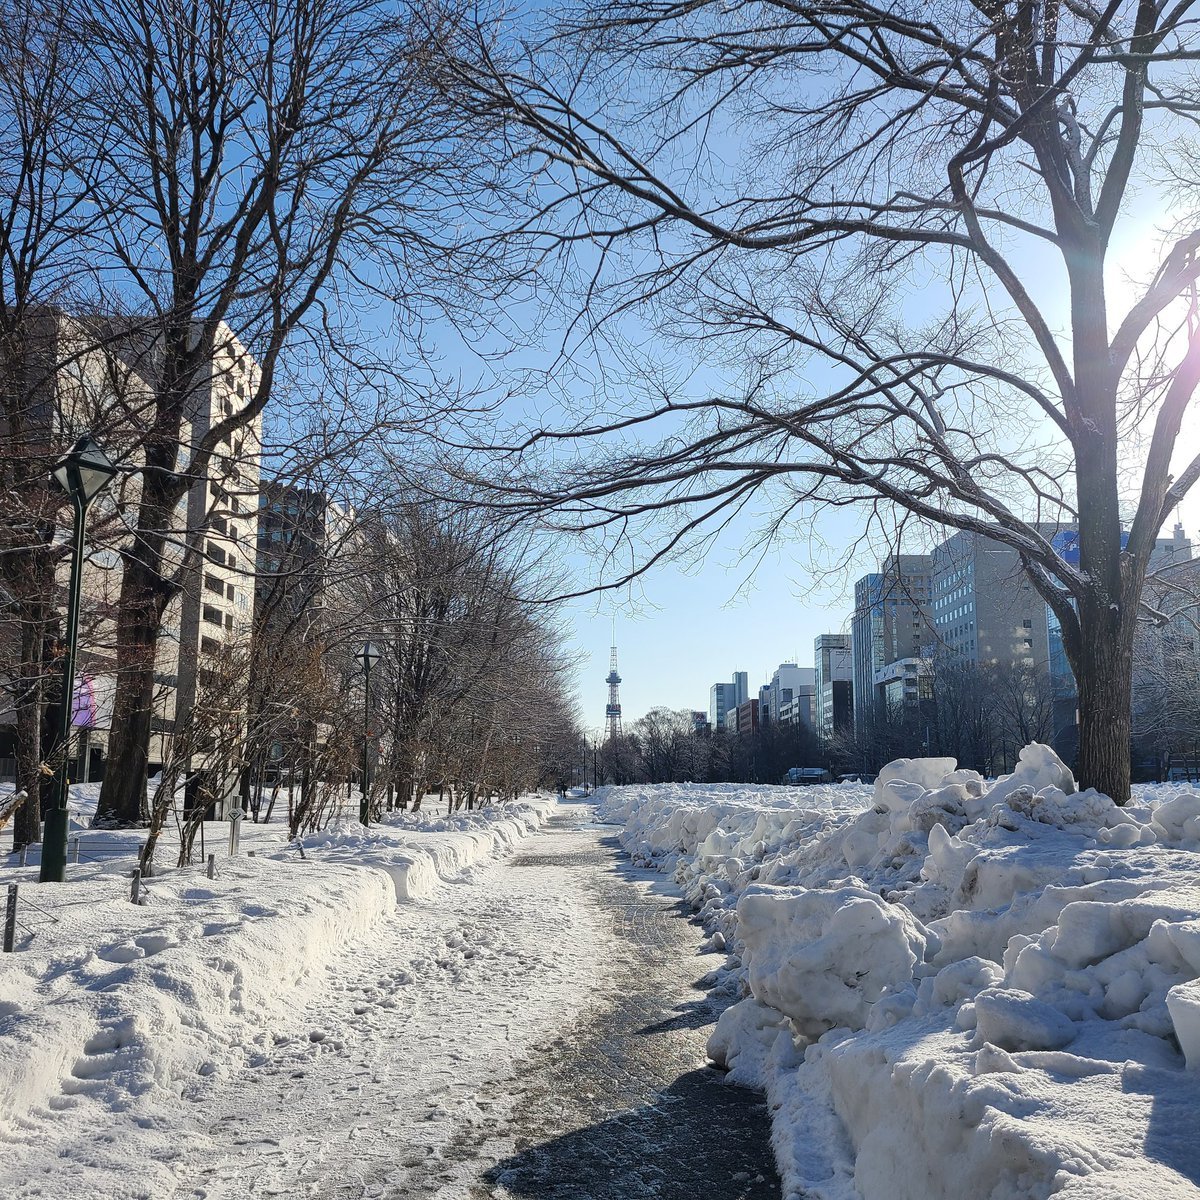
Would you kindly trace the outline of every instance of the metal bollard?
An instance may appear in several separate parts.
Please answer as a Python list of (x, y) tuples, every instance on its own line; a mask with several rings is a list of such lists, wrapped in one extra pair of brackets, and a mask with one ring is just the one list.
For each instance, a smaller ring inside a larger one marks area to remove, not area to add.
[(140, 897), (142, 873), (140, 868), (134, 868), (132, 875), (131, 902), (136, 905), (140, 905)]
[(28, 844), (21, 847), (19, 865), (24, 868), (27, 864)]
[(80, 851), (80, 838), (76, 835), (71, 841), (71, 851), (70, 862), (77, 865), (79, 863)]
[(214, 878), (215, 870), (215, 854), (209, 854), (207, 858), (207, 866), (206, 870), (207, 878), (212, 879)]
[(17, 906), (18, 884), (8, 884), (3, 939), (3, 952), (13, 952), (14, 948)]

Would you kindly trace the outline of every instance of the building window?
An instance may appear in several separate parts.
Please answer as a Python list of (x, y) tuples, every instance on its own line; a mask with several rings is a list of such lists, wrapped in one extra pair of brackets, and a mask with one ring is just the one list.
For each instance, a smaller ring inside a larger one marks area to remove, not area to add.
[(220, 564), (224, 564), (226, 560), (225, 553), (222, 548), (211, 541), (206, 541), (206, 555), (214, 562)]
[(211, 624), (222, 625), (222, 615), (220, 611), (208, 605), (204, 605), (202, 612), (203, 620)]
[(220, 648), (220, 644), (218, 640), (207, 637), (202, 637), (200, 645), (201, 652), (205, 654), (217, 654)]
[(206, 573), (204, 577), (205, 588), (218, 594), (223, 594), (224, 586), (222, 581), (211, 575)]

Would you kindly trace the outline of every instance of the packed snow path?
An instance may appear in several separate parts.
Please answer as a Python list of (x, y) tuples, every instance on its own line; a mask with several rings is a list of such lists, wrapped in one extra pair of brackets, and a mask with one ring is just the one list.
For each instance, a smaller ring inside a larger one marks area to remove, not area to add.
[(570, 806), (506, 860), (475, 869), (424, 906), (404, 905), (362, 941), (346, 947), (303, 1013), (282, 1013), (274, 1033), (245, 1048), (244, 1065), (199, 1078), (186, 1096), (184, 1114), (166, 1112), (153, 1129), (96, 1129), (88, 1145), (68, 1148), (55, 1174), (28, 1179), (20, 1195), (162, 1196), (159, 1179), (175, 1179), (167, 1194), (192, 1200), (248, 1196), (389, 1197), (398, 1200), (507, 1200), (518, 1197), (683, 1200), (771, 1200), (779, 1194), (768, 1144), (768, 1120), (761, 1096), (723, 1085), (704, 1059), (705, 1030), (718, 1013), (694, 983), (722, 958), (695, 954), (698, 932), (682, 917), (676, 891), (651, 872), (632, 869), (607, 829), (590, 825), (591, 806)]

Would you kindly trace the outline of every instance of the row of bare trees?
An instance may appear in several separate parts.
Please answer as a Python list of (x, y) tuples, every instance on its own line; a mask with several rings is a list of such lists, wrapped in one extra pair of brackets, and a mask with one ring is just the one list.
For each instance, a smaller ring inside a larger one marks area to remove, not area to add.
[(631, 724), (623, 734), (595, 746), (595, 774), (598, 783), (735, 782), (779, 784), (791, 767), (817, 766), (823, 758), (815, 733), (803, 724), (767, 724), (745, 733), (735, 734), (723, 729), (696, 729), (692, 712), (656, 707)]
[[(85, 427), (136, 475), (136, 485), (96, 515), (89, 541), (119, 557), (119, 594), (112, 598), (109, 655), (117, 682), (99, 816), (122, 824), (142, 816), (155, 708), (156, 658), (173, 605), (204, 562), (204, 524), (180, 518), (197, 483), (265, 420), (278, 438), (265, 455), (293, 456), (298, 430), (326, 461), (359, 452), (366, 437), (392, 444), (427, 426), (461, 398), (443, 388), (424, 358), (423, 322), (470, 307), (473, 272), (486, 270), (485, 254), (453, 255), (456, 211), (493, 173), (430, 70), (431, 47), (455, 41), (442, 7), (359, 0), (20, 0), (0, 6), (0, 583), (9, 699), (16, 723), (19, 785), (32, 797), (18, 817), (18, 840), (36, 838), (40, 792), (57, 750), (41, 741), (47, 687), (57, 671), (54, 643), (64, 501), (45, 486), (50, 465)], [(233, 402), (198, 425), (219, 387)]]
[[(150, 867), (159, 835), (174, 822), (178, 827), (181, 863), (189, 860), (198, 824), (218, 801), (240, 802), (253, 821), (285, 818), (291, 838), (323, 827), (338, 814), (358, 815), (364, 737), (372, 780), (369, 801), (375, 818), (388, 808), (417, 810), (431, 792), (447, 802), (447, 810), (506, 801), (535, 788), (566, 788), (581, 781), (584, 753), (558, 628), (544, 606), (530, 599), (538, 584), (526, 537), (500, 536), (473, 512), (443, 503), (411, 502), (341, 523), (338, 540), (263, 565), (255, 625), (202, 658), (194, 706), (177, 717), (166, 758), (149, 799), (150, 836), (142, 865)], [(380, 651), (368, 698), (353, 652), (369, 639)]]
[[(452, 806), (495, 796), (509, 798), (532, 786), (565, 786), (572, 783), (582, 758), (573, 698), (569, 695), (570, 665), (561, 652), (562, 633), (551, 603), (557, 580), (536, 562), (535, 545), (524, 532), (500, 529), (483, 514), (458, 502), (396, 497), (341, 523), (341, 537), (320, 549), (320, 561), (261, 575), (264, 600), (258, 623), (255, 708), (266, 730), (273, 714), (282, 712), (293, 736), (303, 726), (285, 665), (309, 660), (318, 645), (327, 670), (339, 678), (341, 699), (352, 715), (341, 723), (357, 732), (366, 722), (369, 754), (379, 760), (372, 773), (373, 803), (417, 807), (429, 791), (448, 793)], [(366, 640), (376, 645), (381, 658), (372, 672), (369, 711), (364, 715), (365, 690), (352, 654)], [(309, 738), (319, 708), (305, 702)]]

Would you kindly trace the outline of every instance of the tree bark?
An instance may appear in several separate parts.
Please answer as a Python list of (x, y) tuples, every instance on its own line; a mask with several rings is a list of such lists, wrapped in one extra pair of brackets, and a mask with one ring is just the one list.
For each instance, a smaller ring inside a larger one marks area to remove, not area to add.
[(42, 774), (41, 730), (43, 685), (43, 654), (45, 619), (44, 610), (38, 615), (27, 607), (21, 626), (21, 675), (16, 706), (16, 789), (26, 791), (27, 799), (17, 811), (14, 820), (14, 849), (40, 841)]
[(126, 558), (117, 623), (117, 644), (119, 656), (119, 685), (116, 690), (110, 734), (109, 758), (97, 808), (97, 823), (132, 825), (143, 820), (148, 776), (148, 755), (152, 729), (155, 653), (165, 601), (159, 603), (147, 568)]
[(1107, 794), (1120, 805), (1130, 798), (1130, 755), (1132, 720), (1132, 659), (1133, 621), (1122, 620), (1122, 614), (1109, 609), (1104, 612), (1084, 616), (1080, 669), (1077, 673), (1079, 716), (1079, 745), (1077, 771), (1081, 783)]

